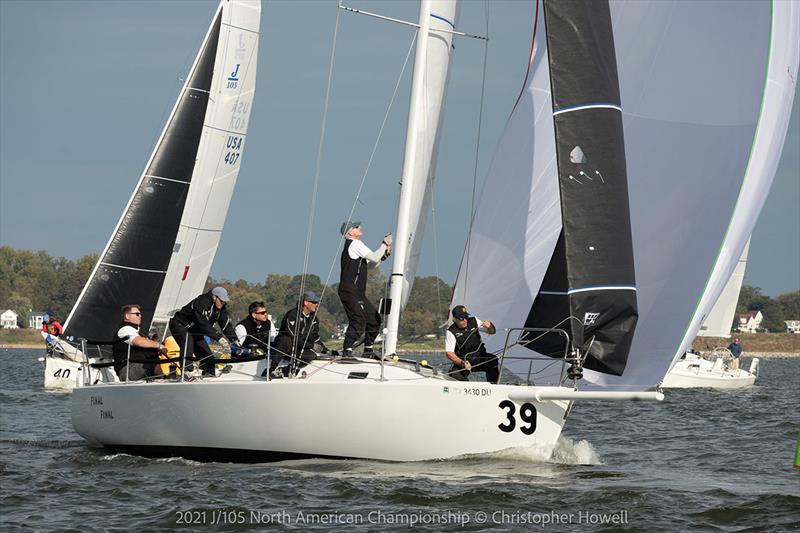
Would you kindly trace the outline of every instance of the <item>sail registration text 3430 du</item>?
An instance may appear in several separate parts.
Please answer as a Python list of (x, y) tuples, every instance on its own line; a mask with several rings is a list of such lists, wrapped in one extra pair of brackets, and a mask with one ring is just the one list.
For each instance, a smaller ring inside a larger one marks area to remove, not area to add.
[[(310, 455), (395, 460), (422, 460), (534, 446), (548, 454), (554, 448), (572, 401), (658, 399), (657, 387), (674, 359), (684, 352), (732, 271), (768, 192), (786, 131), (797, 72), (800, 8), (792, 2), (537, 2), (531, 21), (534, 37), (526, 81), (502, 135), (476, 212), (453, 298), (481, 317), (491, 317), (501, 333), (487, 340), (487, 348), (501, 356), (504, 383), (458, 382), (426, 366), (402, 361), (349, 358), (318, 359), (290, 380), (261, 378), (264, 361), (245, 362), (234, 372), (200, 380), (86, 384), (72, 393), (74, 428), (91, 443), (134, 452), (252, 460)], [(439, 116), (425, 116), (425, 109), (439, 109), (444, 88), (458, 23), (455, 0), (421, 1), (409, 121), (430, 133), (417, 138), (409, 125), (396, 242), (412, 245), (425, 182), (433, 171)], [(152, 269), (162, 281), (140, 280), (120, 265), (130, 256), (116, 239), (143, 193), (161, 186), (161, 158), (155, 153), (130, 205), (66, 326), (82, 338), (107, 333), (103, 315), (91, 316), (81, 310), (81, 300), (109, 291), (107, 305), (118, 305), (128, 289), (151, 295), (144, 307), (157, 318), (193, 296), (171, 282), (173, 265), (187, 265), (189, 257), (173, 263), (182, 230), (172, 230), (163, 249), (169, 251)], [(242, 85), (231, 98), (253, 98), (259, 2), (222, 1), (181, 98), (202, 81), (213, 102), (225, 101), (227, 77), (237, 63)], [(178, 122), (197, 123), (202, 131), (231, 106), (184, 107), (180, 98), (164, 135)], [(204, 171), (199, 163), (167, 177), (193, 185)], [(392, 278), (408, 286), (404, 251), (397, 248)], [(213, 158), (223, 156), (225, 132), (216, 143), (197, 150)], [(385, 343), (393, 347), (397, 318), (389, 317)], [(237, 43), (245, 43), (244, 59), (233, 58)], [(182, 227), (188, 212), (182, 211), (170, 223)], [(391, 290), (396, 302), (404, 287)]]

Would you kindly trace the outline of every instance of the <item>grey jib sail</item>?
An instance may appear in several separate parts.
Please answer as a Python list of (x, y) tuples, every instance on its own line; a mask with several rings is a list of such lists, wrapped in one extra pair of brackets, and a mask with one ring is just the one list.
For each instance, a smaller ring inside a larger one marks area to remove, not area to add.
[[(620, 376), (625, 367), (637, 318), (637, 308), (620, 97), (611, 21), (608, 2), (561, 1), (545, 3), (545, 14), (562, 219), (562, 230), (539, 292), (532, 305), (525, 326), (535, 328), (562, 328), (570, 334), (573, 346), (588, 354), (584, 367)], [(563, 340), (554, 335), (529, 333), (520, 340), (528, 348), (550, 356), (563, 356)]]
[(222, 15), (219, 10), (163, 134), (116, 230), (69, 318), (65, 334), (72, 337), (100, 341), (112, 340), (120, 318), (120, 307), (129, 303), (142, 305), (141, 331), (147, 332), (158, 300), (172, 253), (192, 176), (209, 98)]

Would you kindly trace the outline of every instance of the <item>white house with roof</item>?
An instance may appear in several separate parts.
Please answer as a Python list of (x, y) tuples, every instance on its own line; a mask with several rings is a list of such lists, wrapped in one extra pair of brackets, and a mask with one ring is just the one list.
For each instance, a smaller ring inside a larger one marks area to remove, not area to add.
[(790, 333), (800, 334), (800, 320), (786, 320), (785, 323), (787, 332)]
[(738, 330), (741, 332), (745, 332), (756, 333), (761, 329), (761, 325), (763, 318), (761, 311), (749, 311), (746, 313), (738, 315), (739, 319), (739, 325)]
[(7, 329), (17, 329), (18, 327), (17, 323), (18, 315), (16, 312), (10, 309), (6, 309), (0, 316), (0, 327)]

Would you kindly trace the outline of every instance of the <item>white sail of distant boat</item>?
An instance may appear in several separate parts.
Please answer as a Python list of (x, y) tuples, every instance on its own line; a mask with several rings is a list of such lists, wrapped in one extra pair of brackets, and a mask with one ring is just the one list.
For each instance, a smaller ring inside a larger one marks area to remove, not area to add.
[(114, 338), (120, 305), (137, 302), (142, 308), (142, 330), (147, 332), (152, 319), (164, 323), (172, 310), (201, 293), (214, 257), (241, 162), (255, 87), (260, 2), (245, 0), (222, 0), (219, 6), (171, 113), (125, 210), (66, 321), (64, 337), (106, 342)]
[[(573, 401), (663, 399), (655, 387), (689, 334), (696, 332), (709, 288), (728, 268), (728, 251), (738, 258), (772, 177), (769, 168), (750, 170), (780, 148), (787, 125), (763, 118), (789, 112), (800, 51), (800, 8), (792, 4), (639, 2), (619, 3), (538, 1), (532, 20), (535, 30), (529, 77), (500, 142), (473, 224), (468, 248), (454, 298), (507, 332), (484, 339), (514, 375), (503, 374), (500, 383), (460, 382), (420, 361), (327, 356), (318, 358), (287, 379), (271, 379), (246, 362), (237, 371), (189, 381), (185, 378), (90, 385), (76, 389), (71, 399), (74, 429), (92, 444), (145, 455), (180, 455), (192, 458), (246, 461), (322, 456), (407, 461), (438, 459), (522, 447), (552, 453)], [(559, 329), (568, 337), (563, 354), (536, 353), (541, 339), (518, 334), (529, 321), (560, 320), (545, 330)], [(437, 37), (430, 20), (444, 2), (421, 1), (416, 44)], [(554, 303), (542, 313), (531, 313), (538, 301)], [(400, 227), (412, 202), (401, 201)], [(680, 260), (687, 252), (698, 258), (691, 266)], [(723, 184), (733, 191), (719, 198)], [(440, 416), (467, 411), (469, 416)], [(401, 228), (403, 239), (414, 232)]]
[(750, 242), (749, 238), (731, 276), (709, 314), (705, 319), (698, 333), (698, 337), (719, 337), (726, 338), (730, 337), (740, 293), (744, 278)]

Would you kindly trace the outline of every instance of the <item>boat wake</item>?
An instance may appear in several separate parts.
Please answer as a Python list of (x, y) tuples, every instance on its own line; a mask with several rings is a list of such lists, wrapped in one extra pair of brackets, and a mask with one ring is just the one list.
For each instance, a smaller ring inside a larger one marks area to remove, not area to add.
[(585, 440), (575, 441), (561, 436), (551, 454), (546, 447), (533, 446), (509, 448), (490, 453), (468, 456), (472, 458), (479, 457), (484, 459), (536, 463), (545, 463), (569, 465), (596, 465), (603, 464), (590, 442)]

